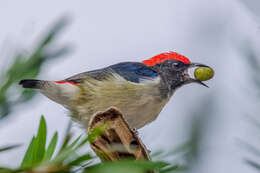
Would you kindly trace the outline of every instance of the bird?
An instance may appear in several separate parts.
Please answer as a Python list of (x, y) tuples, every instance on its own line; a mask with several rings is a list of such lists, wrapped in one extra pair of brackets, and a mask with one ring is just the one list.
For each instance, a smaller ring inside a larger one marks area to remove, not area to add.
[(188, 69), (195, 67), (210, 67), (206, 65), (198, 63), (193, 63), (186, 57), (176, 52), (169, 51), (159, 54), (140, 62), (123, 62), (115, 64), (102, 68), (77, 74), (63, 80), (54, 81), (30, 79), (22, 79), (19, 83), (24, 88), (28, 88), (37, 90), (44, 95), (55, 102), (62, 105), (71, 112), (72, 118), (87, 128), (90, 120), (93, 115), (100, 111), (104, 111), (111, 107), (116, 107), (121, 111), (125, 119), (132, 128), (139, 129), (155, 120), (164, 107), (173, 95), (177, 89), (187, 84), (196, 83), (208, 87), (206, 84), (189, 76)]

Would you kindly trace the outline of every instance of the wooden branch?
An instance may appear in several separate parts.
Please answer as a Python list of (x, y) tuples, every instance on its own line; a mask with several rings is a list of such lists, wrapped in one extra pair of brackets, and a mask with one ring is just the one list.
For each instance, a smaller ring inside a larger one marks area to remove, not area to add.
[(150, 160), (148, 152), (144, 145), (138, 137), (136, 133), (132, 130), (128, 124), (124, 119), (123, 116), (118, 109), (112, 107), (104, 112), (99, 112), (93, 116), (89, 123), (88, 135), (95, 129), (102, 126), (104, 127), (104, 131), (102, 135), (96, 137), (91, 144), (91, 147), (97, 155), (102, 161), (114, 161), (124, 159), (146, 160)]

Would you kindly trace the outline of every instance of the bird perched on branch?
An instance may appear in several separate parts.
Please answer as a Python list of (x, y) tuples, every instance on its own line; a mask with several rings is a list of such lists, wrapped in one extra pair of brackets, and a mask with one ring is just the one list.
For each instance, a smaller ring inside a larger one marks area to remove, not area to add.
[(52, 100), (62, 105), (72, 112), (73, 118), (77, 120), (86, 127), (91, 116), (98, 111), (103, 111), (112, 106), (118, 107), (123, 114), (130, 126), (137, 129), (142, 127), (156, 119), (156, 118), (176, 90), (185, 84), (196, 83), (206, 86), (207, 85), (198, 80), (192, 78), (188, 73), (188, 69), (192, 67), (209, 67), (205, 65), (197, 63), (191, 63), (188, 58), (175, 52), (166, 52), (168, 53), (163, 53), (141, 62), (124, 62), (116, 64), (100, 69), (81, 73), (60, 81), (52, 81), (28, 79), (21, 80), (19, 84), (26, 88), (36, 89)]

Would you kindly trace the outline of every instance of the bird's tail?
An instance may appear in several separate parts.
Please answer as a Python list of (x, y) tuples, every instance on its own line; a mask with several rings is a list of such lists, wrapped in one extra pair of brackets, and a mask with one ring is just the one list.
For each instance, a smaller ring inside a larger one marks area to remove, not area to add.
[(43, 85), (43, 84), (46, 82), (42, 80), (28, 79), (23, 79), (25, 80), (21, 80), (19, 83), (20, 86), (21, 84), (23, 88), (28, 88), (37, 89), (41, 89)]
[(22, 80), (18, 83), (24, 88), (38, 89), (39, 91), (40, 92), (52, 100), (63, 105), (71, 106), (71, 104), (72, 100), (76, 97), (78, 97), (79, 87), (71, 82), (61, 81), (51, 81), (43, 80), (29, 79), (26, 79)]

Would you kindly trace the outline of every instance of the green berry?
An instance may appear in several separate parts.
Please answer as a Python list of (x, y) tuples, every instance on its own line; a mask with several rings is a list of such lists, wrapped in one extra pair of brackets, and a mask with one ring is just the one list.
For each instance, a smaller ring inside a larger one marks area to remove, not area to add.
[(194, 75), (196, 80), (205, 81), (211, 79), (214, 75), (214, 70), (212, 68), (208, 67), (200, 67), (196, 69), (195, 68)]

